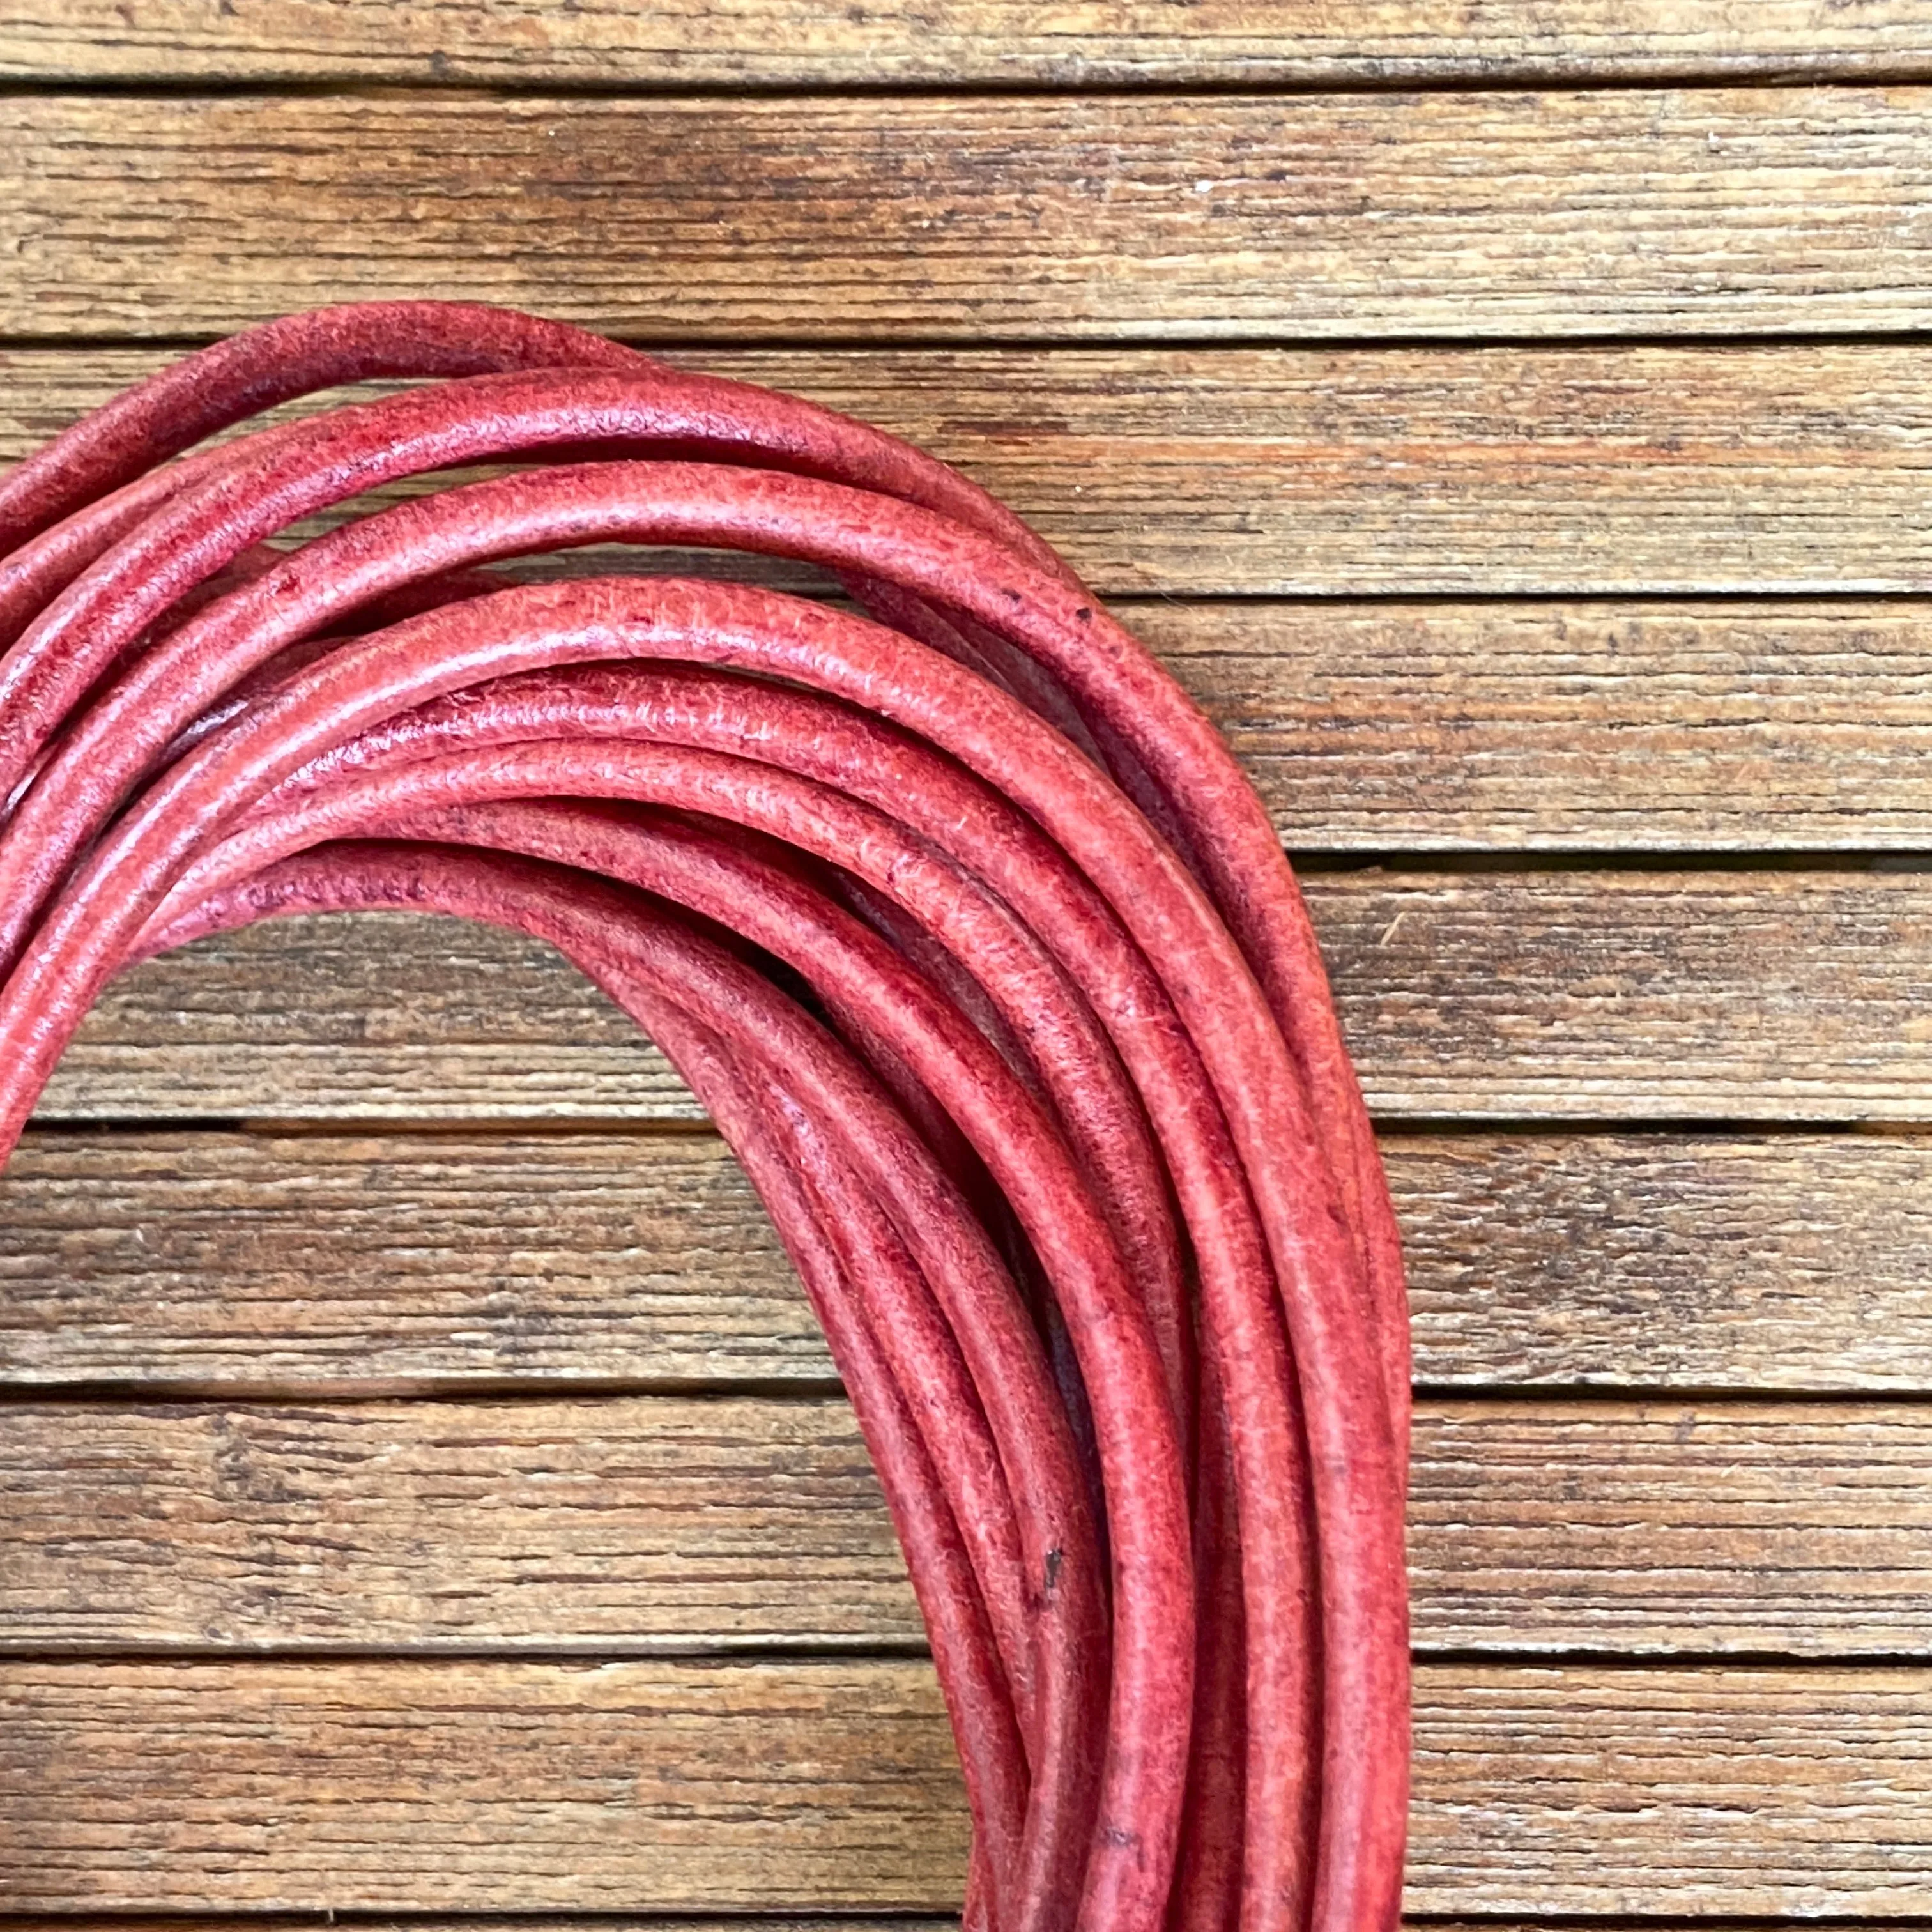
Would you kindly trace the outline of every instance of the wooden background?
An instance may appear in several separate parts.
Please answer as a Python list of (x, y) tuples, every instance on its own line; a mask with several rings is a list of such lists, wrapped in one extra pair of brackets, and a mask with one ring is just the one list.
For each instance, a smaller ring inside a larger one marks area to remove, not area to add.
[[(1445, 1923), (1932, 1919), (1932, 4), (1927, 0), (14, 0), (0, 34), (0, 454), (10, 457), (182, 348), (310, 302), (422, 292), (513, 302), (859, 411), (964, 464), (1066, 548), (1226, 724), (1303, 860), (1408, 1231), (1420, 1378), (1413, 1521), (1418, 1719), (1410, 1910)], [(957, 1779), (909, 1596), (850, 1419), (760, 1214), (661, 1060), (546, 953), (502, 938), (396, 919), (282, 926), (144, 968), (89, 1024), (0, 1195), (0, 1918), (360, 1914), (383, 1924), (686, 1928), (708, 1913), (916, 1918), (956, 1905), (964, 1845)]]

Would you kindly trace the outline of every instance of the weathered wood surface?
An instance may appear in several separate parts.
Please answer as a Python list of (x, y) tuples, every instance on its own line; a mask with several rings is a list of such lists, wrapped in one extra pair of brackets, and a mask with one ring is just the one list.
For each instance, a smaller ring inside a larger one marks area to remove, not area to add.
[[(1932, 976), (1932, 874), (1916, 872), (1390, 874), (1372, 869), (1312, 877), (1307, 893), (1370, 1104), (1383, 1116), (1499, 1120), (1675, 1119), (1901, 1121), (1932, 1118), (1932, 1037), (1924, 1009)], [(151, 962), (110, 988), (47, 1090), (42, 1118), (360, 1119), (694, 1118), (696, 1106), (644, 1036), (551, 952), (533, 941), (447, 920), (390, 914), (278, 922)]]
[(857, 1426), (844, 1400), (708, 1401), (659, 1398), (599, 1402), (356, 1404), (339, 1407), (7, 1408), (0, 1416), (0, 1632), (14, 1649), (101, 1644), (497, 1648), (604, 1652), (918, 1645), (923, 1632)]
[[(9, 1914), (7, 1932), (242, 1932), (233, 1918), (189, 1914), (158, 1918), (89, 1912), (82, 1917)], [(957, 1915), (874, 1917), (815, 1915), (808, 1918), (734, 1914), (729, 1922), (729, 1932), (957, 1932)], [(579, 1922), (565, 1914), (537, 1917), (492, 1916), (489, 1932), (721, 1932), (718, 1918), (652, 1916), (643, 1919), (603, 1914)], [(366, 1932), (474, 1932), (473, 1921), (461, 1917), (410, 1917), (398, 1919), (379, 1916), (359, 1918), (356, 1924)], [(245, 1932), (315, 1932), (313, 1917), (248, 1913)], [(1532, 1932), (1532, 1928), (1486, 1922), (1466, 1932)], [(1660, 1922), (1654, 1932), (1688, 1932), (1686, 1928)], [(1844, 1932), (1868, 1932), (1863, 1925), (1850, 1925)], [(1465, 1928), (1445, 1927), (1443, 1932), (1465, 1932)]]
[(1925, 849), (1932, 837), (1932, 611), (1918, 604), (1849, 602), (1811, 604), (1263, 604), (1130, 605), (1122, 614), (1216, 720), (1261, 789), (1289, 846), (1302, 850)]
[(942, 1908), (956, 1904), (967, 1833), (956, 1762), (936, 1685), (925, 1662), (546, 1665), (374, 1660), (320, 1666), (0, 1665), (0, 1904), (15, 1909), (362, 1906), (374, 1910)]
[[(88, 1912), (84, 1916), (8, 1914), (7, 1932), (316, 1932), (313, 1916), (250, 1913), (238, 1924), (233, 1917), (188, 1913), (158, 1918)], [(728, 1922), (728, 1932), (957, 1932), (957, 1914), (910, 1916), (896, 1913), (889, 1918), (848, 1915), (774, 1917), (734, 1913)], [(604, 1914), (582, 1920), (548, 1913), (538, 1917), (492, 1916), (489, 1932), (722, 1932), (718, 1918), (652, 1916), (641, 1918)], [(359, 1932), (475, 1932), (474, 1921), (464, 1917), (410, 1916), (400, 1920), (380, 1915), (358, 1918)], [(1532, 1928), (1486, 1922), (1467, 1928), (1445, 1925), (1443, 1932), (1532, 1932)], [(1688, 1932), (1688, 1928), (1660, 1921), (1654, 1932)], [(1846, 1925), (1844, 1932), (1868, 1932), (1864, 1925)], [(1758, 1928), (1740, 1928), (1737, 1932), (1758, 1932)]]
[[(652, 1653), (917, 1646), (923, 1632), (854, 1420), (843, 1400), (640, 1399), (238, 1406), (12, 1406), (0, 1412), (0, 1642), (12, 1652), (148, 1648)], [(1424, 1652), (1736, 1653), (1848, 1657), (1932, 1655), (1930, 1412), (1913, 1406), (1473, 1402), (1436, 1400), (1418, 1409), (1410, 1516), (1415, 1641)]]
[[(189, 1913), (157, 1918), (88, 1912), (84, 1916), (8, 1915), (8, 1932), (315, 1932), (313, 1916), (249, 1912), (239, 1923), (232, 1916)], [(727, 1922), (728, 1932), (957, 1932), (957, 1914), (877, 1916), (815, 1914), (808, 1918), (734, 1914)], [(493, 1914), (489, 1932), (722, 1932), (716, 1916), (633, 1918), (606, 1914), (577, 1920), (567, 1913), (530, 1917)], [(390, 1918), (380, 1914), (357, 1918), (358, 1932), (475, 1932), (474, 1921), (463, 1916)], [(1445, 1925), (1443, 1932), (1532, 1932), (1532, 1928), (1486, 1922), (1467, 1928)], [(1654, 1932), (1688, 1932), (1688, 1928), (1660, 1921)], [(1865, 1926), (1847, 1924), (1844, 1932), (1868, 1932)], [(1758, 1928), (1740, 1928), (1737, 1932), (1758, 1932)]]
[[(322, 1395), (533, 1386), (670, 1388), (694, 1383), (810, 1384), (831, 1372), (808, 1310), (749, 1188), (721, 1143), (707, 1136), (260, 1136), (40, 1133), (28, 1136), (0, 1183), (0, 1382), (16, 1388), (107, 1384), (135, 1391)], [(1859, 1136), (1694, 1136), (1652, 1134), (1390, 1136), (1383, 1144), (1408, 1255), (1418, 1376), (1425, 1387), (1478, 1390), (1527, 1386), (1838, 1393), (1932, 1390), (1932, 1138)]]
[[(686, 352), (680, 361), (805, 394), (908, 436), (968, 470), (1030, 519), (1105, 594), (1175, 596), (1922, 592), (1932, 587), (1932, 532), (1922, 512), (1932, 478), (1932, 404), (1916, 344), (1816, 343), (1754, 346), (1337, 350), (932, 350)], [(0, 350), (0, 458), (21, 456), (172, 356), (149, 350)], [(1872, 650), (1875, 703), (1896, 701), (1888, 675), (1917, 664), (1908, 632), (1900, 664), (1883, 640)], [(1916, 610), (1866, 615), (1910, 626)], [(1437, 620), (1481, 625), (1490, 612)]]
[[(8, 1932), (242, 1932), (234, 1918), (188, 1913), (161, 1918), (90, 1913), (84, 1917), (8, 1915)], [(844, 1915), (816, 1915), (807, 1919), (733, 1914), (729, 1932), (956, 1932), (957, 1916), (912, 1916), (896, 1914), (887, 1919)], [(610, 1915), (578, 1919), (566, 1914), (535, 1917), (493, 1916), (490, 1932), (720, 1932), (718, 1920), (659, 1917), (640, 1919)], [(380, 1915), (358, 1918), (360, 1932), (474, 1932), (472, 1922), (458, 1917), (413, 1916), (398, 1920)], [(1548, 1932), (1542, 1922), (1492, 1918), (1465, 1921), (1433, 1916), (1427, 1922), (1434, 1932)], [(314, 1920), (306, 1917), (250, 1913), (245, 1919), (246, 1932), (314, 1932)], [(1654, 1917), (1646, 1921), (1646, 1932), (1697, 1932), (1698, 1920)], [(1879, 1932), (1886, 1920), (1834, 1920), (1834, 1932)], [(1781, 1921), (1730, 1922), (1724, 1932), (1768, 1932)]]
[(217, 331), (325, 301), (437, 292), (534, 306), (610, 331), (701, 338), (1492, 336), (1915, 329), (1932, 316), (1932, 245), (1915, 214), (1932, 179), (1932, 97), (1916, 88), (1746, 88), (1636, 92), (1100, 97), (490, 98), (450, 92), (19, 98), (0, 166), (0, 332), (151, 337)]
[(804, 10), (786, 0), (659, 0), (646, 11), (600, 0), (473, 0), (427, 9), (390, 0), (42, 0), (14, 8), (0, 40), (0, 76), (45, 80), (298, 82), (348, 79), (508, 84), (889, 86), (896, 84), (1348, 83), (1733, 75), (1922, 74), (1932, 68), (1932, 33), (1912, 0), (1864, 0), (1851, 9), (1825, 0), (1754, 0), (1748, 9), (1687, 8), (1670, 0), (1569, 0), (1556, 9), (1528, 0), (1367, 0), (1341, 10), (1317, 0), (1258, 8), (1237, 0), (1196, 0), (1182, 16), (1159, 4), (1043, 8), (1010, 0), (897, 0), (857, 9)]
[[(376, 1911), (952, 1907), (964, 1854), (962, 1804), (936, 1688), (923, 1661), (560, 1664), (407, 1661), (179, 1664), (33, 1660), (0, 1665), (0, 1898), (14, 1910), (362, 1908)], [(1419, 1672), (1410, 1908), (1513, 1913), (1907, 1913), (1920, 1904), (1932, 1844), (1932, 1672), (1915, 1670), (1539, 1668), (1456, 1664)]]

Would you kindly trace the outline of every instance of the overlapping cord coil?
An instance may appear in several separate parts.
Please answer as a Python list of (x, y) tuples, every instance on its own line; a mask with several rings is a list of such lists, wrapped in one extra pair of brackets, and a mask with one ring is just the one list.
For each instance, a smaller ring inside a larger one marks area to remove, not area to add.
[[(963, 476), (881, 433), (798, 399), (674, 368), (577, 330), (469, 304), (362, 304), (287, 318), (186, 358), (76, 425), (0, 483), (0, 1153), (10, 1150), (67, 1040), (114, 974), (167, 946), (279, 914), (388, 908), (484, 920), (550, 941), (658, 1041), (754, 1180), (810, 1294), (860, 1418), (909, 1563), (958, 1742), (974, 1829), (967, 1923), (990, 1932), (1372, 1932), (1396, 1918), (1407, 1791), (1407, 1632), (1402, 1538), (1409, 1380), (1400, 1258), (1373, 1143), (1300, 899), (1265, 812), (1211, 724), (1042, 542)], [(755, 552), (832, 572), (856, 609), (725, 580), (638, 573), (524, 584), (493, 564), (600, 543)], [(459, 466), (504, 468), (350, 520), (296, 546), (291, 526), (383, 485)], [(294, 398), (371, 377), (420, 379), (392, 394), (181, 452)]]

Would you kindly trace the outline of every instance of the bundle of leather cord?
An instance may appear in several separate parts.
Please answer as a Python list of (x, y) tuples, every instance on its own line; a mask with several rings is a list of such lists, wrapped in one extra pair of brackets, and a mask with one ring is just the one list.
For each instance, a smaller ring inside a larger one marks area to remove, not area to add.
[[(1402, 1535), (1409, 1377), (1400, 1258), (1373, 1142), (1301, 901), (1267, 813), (1212, 726), (1037, 537), (961, 475), (878, 431), (793, 398), (676, 369), (574, 328), (467, 304), (382, 303), (287, 318), (187, 358), (74, 427), (0, 483), (0, 1150), (10, 1150), (67, 1040), (114, 974), (168, 946), (278, 915), (382, 908), (484, 920), (552, 943), (660, 1043), (737, 1153), (798, 1268), (856, 1407), (909, 1564), (958, 1743), (974, 1827), (966, 1922), (989, 1932), (1364, 1932), (1396, 1918), (1408, 1779), (1407, 1628)], [(731, 582), (644, 573), (525, 583), (490, 565), (596, 543), (738, 550), (829, 570), (858, 610)], [(460, 465), (503, 467), (291, 542), (292, 526), (384, 484)], [(274, 405), (369, 377), (428, 379), (367, 400), (181, 452)]]

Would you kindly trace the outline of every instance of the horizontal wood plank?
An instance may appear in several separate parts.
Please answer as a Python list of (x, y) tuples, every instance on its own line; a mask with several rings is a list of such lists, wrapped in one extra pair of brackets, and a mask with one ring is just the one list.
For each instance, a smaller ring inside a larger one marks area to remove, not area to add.
[[(242, 1916), (211, 1913), (176, 1914), (162, 1918), (89, 1912), (83, 1915), (7, 1915), (7, 1932), (315, 1932), (313, 1917), (250, 1912)], [(957, 1914), (911, 1916), (896, 1913), (889, 1918), (848, 1915), (776, 1917), (734, 1913), (728, 1922), (728, 1932), (957, 1932)], [(539, 1917), (492, 1915), (488, 1932), (722, 1932), (716, 1917), (633, 1918), (604, 1913), (575, 1921), (568, 1914), (545, 1914)], [(478, 1932), (473, 1919), (466, 1916), (391, 1918), (380, 1913), (357, 1919), (358, 1932)], [(1529, 1928), (1485, 1926), (1481, 1932), (1532, 1932)], [(1659, 1924), (1655, 1932), (1690, 1932), (1690, 1928)], [(1847, 1927), (1845, 1932), (1865, 1932), (1863, 1927)]]
[(1418, 1407), (1410, 1508), (1410, 1565), (1415, 1642), (1423, 1650), (1735, 1652), (1820, 1656), (1932, 1655), (1932, 1589), (1927, 1587), (1927, 1472), (1932, 1466), (1932, 1412), (1913, 1406), (1470, 1403), (1436, 1401)]
[(885, 86), (897, 83), (1103, 85), (1219, 82), (1336, 85), (1369, 81), (1920, 73), (1932, 67), (1932, 36), (1911, 0), (1864, 0), (1854, 10), (1819, 0), (1758, 0), (1747, 10), (1684, 8), (1667, 0), (1569, 0), (1555, 10), (1528, 0), (1495, 0), (1474, 12), (1457, 0), (1360, 0), (1343, 14), (1311, 0), (1258, 10), (1237, 0), (1196, 0), (1181, 16), (1155, 3), (1045, 9), (1009, 0), (885, 4), (804, 15), (782, 0), (658, 0), (646, 14), (602, 1), (472, 0), (427, 11), (390, 0), (284, 0), (240, 11), (212, 0), (44, 0), (15, 8), (0, 43), (0, 76), (38, 80), (296, 82), (348, 80), (578, 85)]
[(1346, 338), (1909, 330), (1932, 317), (1932, 242), (1920, 218), (1932, 173), (1932, 97), (1916, 88), (1738, 89), (1604, 92), (858, 98), (480, 98), (460, 92), (112, 97), (52, 93), (16, 99), (0, 169), (0, 252), (14, 266), (0, 299), (0, 333), (154, 337), (217, 331), (320, 302), (437, 292), (532, 305), (606, 329), (675, 338), (1283, 337)]
[(0, 1413), (0, 1630), (16, 1650), (92, 1645), (573, 1650), (607, 1653), (919, 1644), (924, 1634), (862, 1441), (844, 1401), (694, 1400), (658, 1397), (603, 1402), (358, 1404), (337, 1408), (10, 1408)]
[[(166, 1407), (28, 1405), (0, 1410), (0, 1642), (9, 1651), (243, 1648), (650, 1654), (918, 1645), (923, 1633), (855, 1421), (844, 1402), (644, 1398), (598, 1401)], [(1918, 1406), (1478, 1402), (1433, 1400), (1418, 1409), (1410, 1510), (1414, 1636), (1423, 1652), (1739, 1653), (1828, 1657), (1932, 1655), (1932, 1584), (1923, 1558), (1931, 1522), (1932, 1412)]]
[[(250, 1912), (242, 1916), (211, 1913), (177, 1914), (162, 1918), (89, 1912), (82, 1916), (8, 1915), (7, 1932), (315, 1932), (312, 1917)], [(734, 1914), (728, 1922), (729, 1932), (957, 1932), (957, 1914), (890, 1917), (815, 1915), (806, 1918)], [(548, 1912), (539, 1917), (493, 1915), (488, 1932), (721, 1932), (717, 1918), (632, 1918), (603, 1913), (580, 1920)], [(400, 1920), (380, 1914), (358, 1918), (358, 1932), (478, 1932), (470, 1918), (411, 1916)], [(1483, 1928), (1483, 1932), (1530, 1932), (1530, 1928), (1498, 1926)], [(1656, 1932), (1690, 1932), (1690, 1928), (1660, 1924)], [(1863, 1927), (1848, 1927), (1846, 1932), (1864, 1932)]]
[(1267, 801), (1288, 844), (1300, 850), (1927, 849), (1932, 841), (1932, 610), (1915, 603), (1499, 604), (1134, 604), (1121, 612), (1220, 725)]
[[(300, 1136), (30, 1134), (0, 1184), (0, 1381), (18, 1390), (77, 1384), (218, 1394), (472, 1391), (494, 1386), (809, 1383), (831, 1372), (811, 1314), (749, 1188), (721, 1143), (706, 1136)], [(1383, 1147), (1406, 1246), (1418, 1378), (1439, 1389), (1538, 1385), (1843, 1393), (1932, 1390), (1932, 1138), (1858, 1136), (1390, 1136)]]
[(1388, 1172), (1406, 1243), (1419, 1378), (1441, 1388), (1522, 1384), (1829, 1391), (1924, 1390), (1932, 1375), (1932, 1141), (1922, 1137), (1642, 1135), (1562, 1137), (1451, 1136), (1386, 1139)]
[[(160, 1918), (89, 1912), (83, 1916), (8, 1914), (7, 1932), (314, 1932), (312, 1918), (252, 1912), (244, 1916), (190, 1912)], [(818, 1914), (803, 1919), (734, 1913), (728, 1921), (729, 1932), (954, 1932), (957, 1916), (874, 1917)], [(721, 1932), (716, 1917), (696, 1920), (653, 1916), (646, 1919), (605, 1914), (579, 1919), (566, 1913), (534, 1917), (494, 1914), (489, 1932)], [(358, 1932), (477, 1932), (473, 1920), (461, 1917), (417, 1916), (394, 1918), (380, 1914), (358, 1918)], [(1432, 1916), (1425, 1922), (1434, 1932), (1552, 1932), (1544, 1921), (1497, 1918), (1462, 1920)], [(1703, 1921), (1654, 1916), (1646, 1921), (1646, 1932), (1706, 1932)], [(1783, 1921), (1732, 1921), (1724, 1932), (1774, 1932)], [(1885, 1920), (1834, 1920), (1834, 1932), (1876, 1932)]]
[(776, 1666), (337, 1664), (324, 1667), (0, 1666), (0, 1904), (20, 1910), (230, 1906), (401, 1910), (920, 1908), (955, 1906), (967, 1838), (956, 1762), (935, 1683), (924, 1662), (800, 1663)]
[[(1372, 350), (723, 351), (680, 356), (720, 374), (795, 392), (879, 424), (959, 464), (1025, 514), (1106, 595), (1161, 596), (1922, 592), (1932, 586), (1932, 532), (1922, 513), (1932, 477), (1932, 411), (1916, 344), (1830, 344), (1759, 346)], [(82, 412), (172, 357), (151, 350), (0, 350), (0, 458), (26, 455)], [(1739, 693), (1697, 684), (1724, 668), (1705, 655), (1672, 666), (1686, 702), (1734, 718)], [(1487, 675), (1503, 680), (1537, 614), (1482, 611), (1436, 621), (1494, 626), (1516, 646)], [(1873, 680), (1915, 665), (1912, 631), (1878, 641), (1858, 669)], [(1752, 687), (1766, 704), (1792, 671), (1772, 656)], [(1586, 656), (1597, 616), (1561, 612)], [(1336, 676), (1372, 642), (1337, 634)], [(1644, 674), (1663, 638), (1625, 644)], [(1738, 611), (1732, 622), (1763, 633), (1772, 614)], [(1866, 686), (1875, 705), (1897, 701), (1892, 686)], [(1408, 670), (1430, 688), (1425, 651)], [(1572, 674), (1611, 676), (1598, 657)]]
[[(1924, 1006), (1932, 953), (1932, 874), (1916, 872), (1388, 873), (1371, 869), (1311, 878), (1307, 893), (1370, 1106), (1386, 1118), (1908, 1121), (1932, 1118), (1932, 1038)], [(446, 920), (387, 915), (277, 922), (148, 963), (110, 988), (46, 1090), (43, 1119), (230, 1117), (333, 1119), (694, 1119), (696, 1106), (641, 1034), (543, 946)]]
[[(18, 1911), (243, 1909), (412, 1910), (944, 1909), (956, 1905), (965, 1844), (956, 1773), (928, 1666), (860, 1660), (730, 1665), (378, 1662), (320, 1665), (8, 1663), (0, 1669), (0, 1898)], [(1932, 1847), (1932, 1672), (1916, 1670), (1541, 1668), (1454, 1665), (1420, 1672), (1409, 1907), (1430, 1912), (1900, 1914), (1916, 1909)]]

